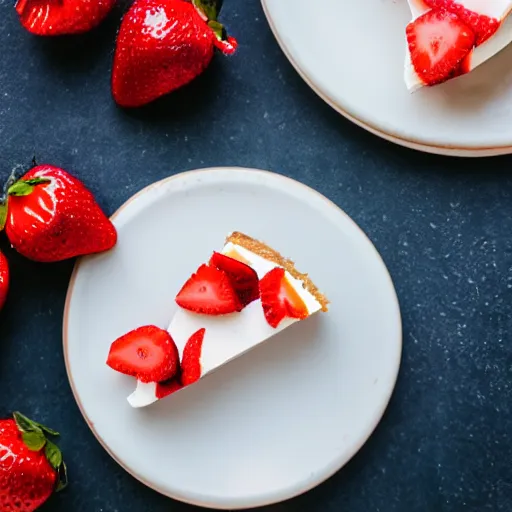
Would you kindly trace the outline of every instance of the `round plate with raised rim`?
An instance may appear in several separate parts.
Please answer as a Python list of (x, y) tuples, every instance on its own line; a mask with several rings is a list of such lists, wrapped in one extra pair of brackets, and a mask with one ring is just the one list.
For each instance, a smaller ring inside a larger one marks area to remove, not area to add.
[[(405, 51), (405, 27), (411, 18), (407, 0), (294, 0), (293, 4), (279, 0), (262, 0), (263, 6), (273, 32), (286, 55), (299, 73), (318, 95), (339, 112), (357, 124), (377, 135), (404, 146), (433, 153), (460, 156), (490, 156), (512, 152), (512, 68), (509, 64), (512, 58), (512, 48), (508, 48), (469, 74), (433, 88), (425, 88), (413, 94), (408, 93), (403, 80), (403, 70)], [(512, 21), (505, 29), (512, 30)]]
[[(401, 355), (401, 319), (395, 291), (386, 267), (368, 238), (344, 212), (314, 190), (277, 174), (256, 170), (218, 168), (183, 173), (149, 186), (122, 206), (113, 218), (119, 234), (118, 246), (109, 253), (83, 258), (77, 264), (69, 287), (63, 328), (65, 361), (74, 396), (91, 430), (114, 459), (132, 475), (159, 492), (182, 501), (220, 509), (247, 508), (284, 500), (309, 490), (337, 471), (359, 450), (382, 417), (395, 384)], [(192, 272), (216, 249), (222, 247), (225, 236), (235, 229), (263, 240), (286, 255), (293, 255), (298, 268), (307, 272), (332, 302), (330, 311), (296, 324), (266, 343), (192, 386), (145, 409), (131, 409), (125, 398), (134, 390), (134, 380), (113, 371), (104, 364), (112, 340), (139, 325), (150, 324), (166, 327), (176, 309), (173, 297)]]

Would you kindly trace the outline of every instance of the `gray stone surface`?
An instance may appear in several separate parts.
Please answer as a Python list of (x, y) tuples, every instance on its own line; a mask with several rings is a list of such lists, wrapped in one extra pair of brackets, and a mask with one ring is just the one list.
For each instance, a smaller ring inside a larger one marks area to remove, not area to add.
[[(5, 178), (14, 164), (28, 165), (32, 157), (70, 169), (92, 189), (109, 214), (142, 187), (179, 171), (216, 165), (235, 165), (275, 170), (312, 186), (341, 206), (370, 236), (389, 267), (401, 302), (404, 331), (403, 363), (396, 390), (381, 425), (357, 456), (336, 476), (303, 497), (264, 509), (268, 512), (295, 512), (304, 511), (397, 512), (510, 511), (512, 507), (512, 349), (511, 345), (512, 251), (512, 159), (460, 160), (425, 155), (396, 147), (362, 131), (331, 110), (304, 84), (283, 56), (267, 26), (258, 0), (225, 1), (224, 21), (241, 43), (237, 57), (217, 59), (205, 75), (189, 87), (148, 108), (129, 113), (116, 108), (109, 93), (109, 70), (120, 8), (98, 31), (76, 39), (40, 40), (21, 30), (11, 3), (0, 1), (0, 174)], [(43, 508), (45, 512), (187, 512), (195, 509), (160, 496), (125, 474), (96, 441), (83, 420), (71, 394), (62, 358), (61, 330), (63, 307), (72, 262), (44, 266), (25, 261), (10, 250), (2, 235), (0, 246), (11, 260), (13, 286), (9, 301), (0, 318), (0, 412), (18, 409), (65, 433), (61, 443), (69, 464), (71, 487)]]

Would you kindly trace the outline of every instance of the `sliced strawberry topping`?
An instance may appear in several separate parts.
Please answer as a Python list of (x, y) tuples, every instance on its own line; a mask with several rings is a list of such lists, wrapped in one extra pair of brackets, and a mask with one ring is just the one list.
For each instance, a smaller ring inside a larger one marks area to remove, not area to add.
[(182, 365), (181, 382), (184, 387), (197, 381), (201, 376), (201, 366), (200, 361), (202, 350), (202, 346), (205, 333), (205, 328), (199, 330), (190, 337), (184, 349), (182, 360)]
[(475, 45), (475, 34), (457, 15), (444, 9), (429, 11), (412, 22), (407, 27), (406, 32), (412, 63), (417, 74), (426, 85), (434, 85), (445, 81), (453, 76), (457, 71), (461, 63)]
[(183, 387), (176, 377), (166, 381), (157, 383), (155, 395), (157, 399), (161, 399), (166, 397), (181, 389)]
[(220, 253), (214, 252), (210, 260), (210, 265), (226, 273), (238, 296), (243, 307), (244, 307), (259, 298), (259, 282), (257, 273), (252, 267), (238, 260)]
[(446, 10), (456, 14), (460, 19), (463, 22), (471, 28), (476, 35), (476, 46), (480, 45), (496, 33), (500, 26), (500, 20), (484, 15), (479, 14), (469, 9), (465, 8), (463, 4), (454, 0), (424, 0), (426, 5), (434, 9), (446, 9)]
[(173, 378), (179, 370), (179, 355), (176, 345), (168, 332), (152, 325), (139, 328), (128, 333), (114, 341), (110, 349), (107, 364), (116, 371), (132, 376), (143, 382), (162, 382)]
[(260, 295), (264, 313), (267, 321), (272, 327), (277, 328), (281, 321), (286, 317), (304, 319), (308, 317), (308, 311), (306, 305), (286, 277), (285, 270), (279, 267), (276, 267), (265, 275), (260, 282)]
[(241, 311), (242, 305), (229, 278), (226, 273), (218, 269), (204, 264), (200, 266), (196, 273), (187, 281), (176, 297), (176, 301), (179, 306), (192, 312), (210, 315), (221, 315)]

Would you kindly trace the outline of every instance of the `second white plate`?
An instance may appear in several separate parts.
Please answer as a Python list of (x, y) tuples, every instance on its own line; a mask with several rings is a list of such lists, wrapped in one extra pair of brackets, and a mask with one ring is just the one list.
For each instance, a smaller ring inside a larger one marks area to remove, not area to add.
[[(295, 0), (292, 5), (281, 0), (261, 0), (272, 30), (283, 50), (296, 69), (317, 94), (342, 114), (373, 133), (391, 141), (411, 148), (435, 153), (462, 156), (487, 156), (512, 152), (512, 65), (512, 48), (508, 48), (470, 74), (434, 88), (426, 88), (412, 95), (406, 90), (403, 80), (403, 69), (405, 50), (405, 28), (410, 19), (410, 12), (406, 0)], [(512, 30), (512, 17), (507, 26), (506, 30)]]
[[(258, 506), (290, 498), (317, 485), (342, 467), (361, 447), (380, 420), (394, 387), (401, 355), (401, 324), (398, 304), (392, 282), (378, 253), (356, 224), (334, 204), (306, 186), (276, 174), (259, 171), (220, 168), (181, 174), (150, 186), (127, 202), (113, 218), (119, 234), (119, 245), (109, 253), (83, 259), (77, 265), (69, 288), (64, 324), (64, 348), (69, 379), (77, 401), (91, 429), (113, 458), (135, 477), (161, 493), (183, 501), (214, 508), (234, 509)], [(110, 370), (105, 363), (111, 341), (143, 323), (167, 327), (176, 308), (174, 297), (186, 278), (222, 243), (227, 233), (238, 229), (265, 241), (287, 255), (291, 255), (332, 301), (331, 311), (295, 325), (270, 341), (182, 392), (143, 410), (132, 410), (125, 399), (134, 388), (134, 380)]]

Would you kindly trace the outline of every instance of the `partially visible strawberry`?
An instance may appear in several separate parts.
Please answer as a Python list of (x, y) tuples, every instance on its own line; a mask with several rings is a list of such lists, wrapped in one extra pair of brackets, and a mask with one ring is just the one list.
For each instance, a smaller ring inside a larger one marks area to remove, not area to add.
[(209, 315), (221, 315), (241, 311), (242, 306), (238, 297), (227, 275), (222, 271), (207, 265), (201, 265), (195, 274), (193, 274), (185, 284), (176, 297), (176, 301), (179, 306), (187, 310), (197, 313)]
[(286, 317), (301, 319), (307, 318), (309, 314), (306, 305), (290, 283), (286, 277), (285, 270), (280, 267), (276, 267), (265, 275), (260, 282), (260, 296), (263, 309), (266, 320), (272, 327), (277, 328), (281, 321)]
[(114, 226), (101, 210), (90, 191), (78, 180), (62, 169), (49, 165), (40, 165), (29, 171), (22, 179), (7, 187), (7, 198), (0, 205), (0, 231), (5, 225), (6, 233), (13, 247), (22, 255), (32, 260), (42, 262), (56, 262), (77, 256), (101, 252), (111, 249), (117, 243), (117, 234)]
[(435, 9), (445, 9), (453, 13), (457, 14), (461, 21), (470, 27), (476, 35), (476, 46), (480, 45), (496, 33), (499, 28), (501, 23), (500, 20), (484, 15), (479, 14), (465, 7), (460, 1), (452, 0), (424, 0), (426, 5)]
[(19, 413), (15, 412), (12, 419), (6, 419), (0, 420), (0, 511), (5, 512), (32, 512), (39, 508), (55, 492), (62, 490), (67, 484), (66, 467), (59, 449), (47, 436), (58, 436), (58, 433), (31, 420)]
[(461, 21), (457, 15), (444, 9), (428, 11), (407, 26), (406, 33), (413, 67), (420, 78), (426, 85), (434, 85), (445, 81), (455, 75), (463, 60), (475, 46), (475, 35), (471, 28)]
[(122, 21), (117, 40), (112, 73), (112, 91), (114, 99), (121, 107), (137, 107), (148, 103), (185, 85), (201, 74), (210, 65), (216, 47), (226, 54), (234, 53), (237, 45), (236, 40), (227, 36), (223, 26), (216, 20), (223, 0), (194, 0), (190, 2), (183, 0), (135, 0)]
[(240, 300), (243, 308), (259, 298), (259, 282), (257, 273), (252, 267), (235, 259), (220, 253), (214, 252), (210, 260), (209, 264), (226, 273), (232, 284)]
[(200, 361), (202, 350), (202, 346), (206, 329), (202, 328), (192, 335), (185, 346), (182, 359), (181, 367), (182, 371), (181, 376), (181, 382), (183, 386), (189, 385), (200, 379), (202, 370)]
[(9, 287), (10, 276), (8, 262), (5, 256), (0, 251), (0, 311), (4, 305), (6, 300)]
[(115, 4), (116, 0), (18, 0), (15, 7), (23, 27), (33, 34), (41, 36), (55, 36), (76, 34), (86, 32), (99, 25), (112, 9)]
[(178, 350), (170, 334), (166, 331), (155, 326), (150, 325), (138, 328), (120, 337), (112, 343), (106, 364), (113, 369), (121, 373), (132, 376), (145, 383), (152, 382), (163, 382), (173, 378), (179, 372), (179, 355)]

